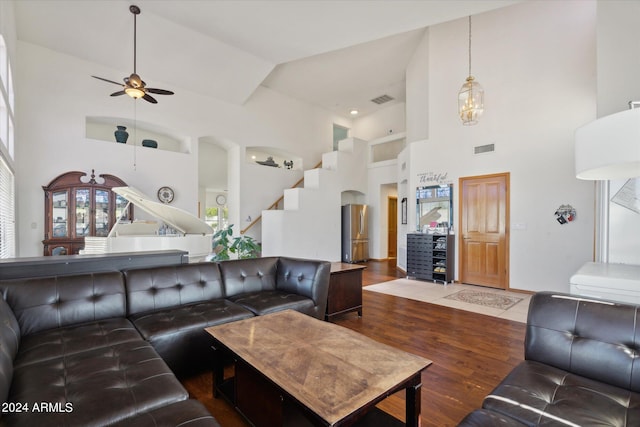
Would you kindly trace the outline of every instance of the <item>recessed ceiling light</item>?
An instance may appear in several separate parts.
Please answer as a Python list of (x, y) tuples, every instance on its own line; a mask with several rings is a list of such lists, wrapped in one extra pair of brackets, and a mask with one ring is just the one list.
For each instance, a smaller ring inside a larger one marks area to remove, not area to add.
[(360, 114), (358, 113), (360, 112), (356, 109), (352, 109), (351, 111), (350, 109), (350, 114), (355, 116), (356, 115)]

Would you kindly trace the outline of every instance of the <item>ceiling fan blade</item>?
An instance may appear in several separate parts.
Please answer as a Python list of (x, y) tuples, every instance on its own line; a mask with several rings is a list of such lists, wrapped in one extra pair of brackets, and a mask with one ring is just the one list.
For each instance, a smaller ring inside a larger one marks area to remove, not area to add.
[(118, 91), (111, 94), (110, 96), (117, 96), (124, 95), (125, 93), (125, 92), (123, 89), (122, 91)]
[(172, 95), (175, 93), (173, 92), (168, 90), (153, 88), (146, 88), (146, 91), (151, 93), (163, 95)]
[(149, 102), (155, 104), (157, 104), (157, 100), (148, 94), (144, 93), (146, 94), (142, 98)]
[(96, 76), (91, 76), (91, 77), (107, 82), (115, 84), (121, 86), (123, 86), (122, 83), (120, 83), (110, 80)]

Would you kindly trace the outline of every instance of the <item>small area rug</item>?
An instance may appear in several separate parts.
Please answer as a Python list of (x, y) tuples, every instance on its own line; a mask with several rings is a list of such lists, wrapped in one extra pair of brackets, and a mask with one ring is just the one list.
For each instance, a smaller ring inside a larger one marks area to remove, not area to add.
[(444, 298), (482, 306), (494, 308), (502, 310), (506, 310), (523, 300), (521, 298), (504, 295), (499, 295), (495, 293), (481, 291), (467, 290), (461, 290)]
[(499, 290), (488, 289), (475, 286), (460, 284), (452, 284), (444, 285), (431, 282), (409, 279), (397, 279), (391, 281), (365, 286), (363, 290), (376, 292), (395, 296), (464, 310), (526, 323), (527, 312), (530, 296), (522, 294), (516, 294)]

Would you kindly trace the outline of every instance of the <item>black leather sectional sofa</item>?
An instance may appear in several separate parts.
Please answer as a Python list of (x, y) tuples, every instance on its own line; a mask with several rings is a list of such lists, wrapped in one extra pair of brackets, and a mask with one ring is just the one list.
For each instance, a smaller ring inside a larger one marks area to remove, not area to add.
[(190, 398), (176, 376), (211, 367), (211, 341), (204, 328), (213, 325), (233, 321), (284, 309), (294, 309), (319, 318), (324, 316), (329, 282), (330, 262), (273, 257), (215, 263), (188, 264), (132, 270), (63, 276), (30, 278), (0, 281), (0, 381), (0, 426), (92, 426), (107, 425), (130, 426), (219, 426), (203, 405)]
[(484, 426), (640, 426), (640, 306), (580, 298), (572, 295), (546, 292), (533, 295), (529, 309), (525, 341), (525, 360), (510, 372), (506, 378), (484, 399), (482, 408), (471, 412), (459, 425), (464, 427)]

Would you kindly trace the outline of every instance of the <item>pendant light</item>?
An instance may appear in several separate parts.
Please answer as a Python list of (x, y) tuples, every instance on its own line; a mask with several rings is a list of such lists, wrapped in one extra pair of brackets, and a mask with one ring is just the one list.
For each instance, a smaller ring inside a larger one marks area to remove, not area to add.
[(469, 49), (468, 53), (469, 57), (469, 75), (458, 93), (458, 112), (463, 124), (468, 126), (477, 124), (479, 116), (481, 115), (484, 109), (483, 101), (484, 99), (484, 91), (480, 84), (476, 82), (474, 78), (471, 74), (471, 16), (469, 16)]

